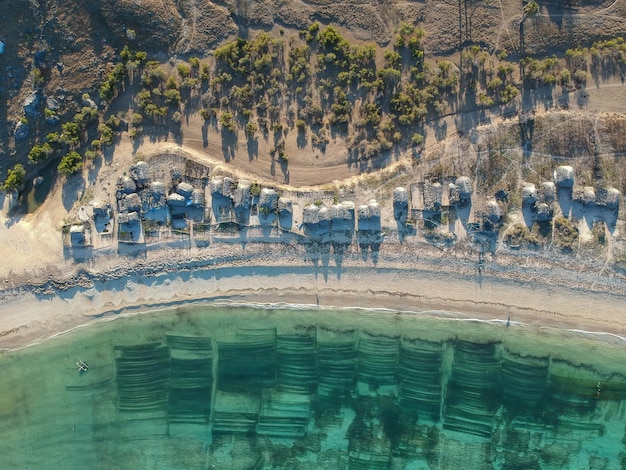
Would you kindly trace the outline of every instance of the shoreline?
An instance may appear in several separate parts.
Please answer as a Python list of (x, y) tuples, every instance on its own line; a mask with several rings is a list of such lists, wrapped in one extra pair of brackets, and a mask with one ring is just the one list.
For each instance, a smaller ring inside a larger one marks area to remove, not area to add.
[[(411, 314), (438, 311), (459, 319), (485, 321), (510, 322), (532, 328), (580, 331), (596, 335), (612, 335), (620, 340), (626, 337), (626, 319), (619, 314), (626, 303), (626, 286), (621, 279), (599, 278), (594, 273), (578, 272), (571, 283), (561, 282), (573, 273), (566, 268), (549, 269), (554, 286), (541, 282), (545, 269), (511, 265), (504, 262), (490, 264), (484, 276), (472, 275), (473, 264), (466, 258), (420, 254), (419, 258), (408, 256), (405, 250), (382, 254), (376, 265), (357, 256), (347, 257), (341, 266), (313, 264), (298, 253), (287, 253), (285, 248), (264, 245), (217, 257), (200, 258), (177, 253), (187, 259), (161, 255), (158, 259), (131, 263), (121, 269), (119, 259), (93, 270), (86, 268), (67, 279), (50, 278), (42, 284), (21, 286), (2, 292), (0, 324), (0, 352), (21, 349), (101, 320), (182, 307), (188, 304), (244, 303), (250, 305), (306, 305), (315, 310), (318, 299), (322, 308), (386, 309), (391, 312)], [(623, 290), (611, 292), (617, 285)]]

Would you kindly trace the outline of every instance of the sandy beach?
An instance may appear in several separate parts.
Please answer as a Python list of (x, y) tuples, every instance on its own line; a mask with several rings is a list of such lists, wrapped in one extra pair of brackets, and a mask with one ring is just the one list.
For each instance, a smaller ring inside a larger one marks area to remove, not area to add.
[(384, 308), (409, 314), (419, 312), (469, 319), (492, 320), (515, 325), (600, 332), (626, 337), (626, 318), (622, 315), (626, 301), (626, 287), (623, 280), (603, 276), (593, 270), (575, 271), (566, 267), (546, 267), (529, 259), (499, 259), (489, 264), (480, 277), (470, 259), (460, 254), (439, 252), (418, 247), (389, 243), (381, 251), (376, 264), (356, 253), (345, 255), (340, 268), (333, 259), (309, 260), (297, 248), (271, 244), (217, 246), (196, 250), (149, 251), (145, 259), (108, 258), (98, 260), (98, 267), (83, 266), (75, 275), (50, 274), (46, 281), (36, 284), (23, 284), (2, 290), (0, 348), (5, 350), (23, 347), (87, 324), (156, 309), (181, 307), (192, 302), (216, 302), (278, 304), (304, 304), (321, 308), (342, 307)]

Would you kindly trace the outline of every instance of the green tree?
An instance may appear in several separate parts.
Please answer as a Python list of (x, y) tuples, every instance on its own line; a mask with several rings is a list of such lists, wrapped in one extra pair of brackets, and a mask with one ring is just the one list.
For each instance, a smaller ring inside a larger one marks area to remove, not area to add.
[(531, 1), (525, 6), (523, 10), (525, 15), (529, 17), (535, 16), (539, 12), (540, 8), (537, 2), (533, 1)]
[(20, 187), (23, 183), (26, 175), (26, 171), (22, 165), (18, 163), (13, 168), (8, 170), (7, 178), (5, 180), (3, 186), (3, 190), (8, 191), (12, 191)]
[(60, 174), (65, 175), (70, 175), (75, 173), (82, 168), (83, 164), (82, 157), (77, 151), (71, 151), (63, 157), (57, 168)]

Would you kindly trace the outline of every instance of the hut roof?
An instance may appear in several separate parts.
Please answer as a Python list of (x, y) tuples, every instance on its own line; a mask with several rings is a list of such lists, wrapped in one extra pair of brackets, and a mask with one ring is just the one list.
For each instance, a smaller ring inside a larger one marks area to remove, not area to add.
[(126, 224), (137, 223), (139, 220), (139, 215), (136, 211), (120, 213), (118, 213), (117, 220), (119, 224)]
[(545, 203), (540, 203), (536, 205), (536, 216), (537, 220), (542, 221), (546, 221), (550, 219), (552, 214), (551, 213), (549, 205)]
[(370, 214), (369, 207), (368, 205), (360, 205), (358, 208), (358, 215), (359, 219), (362, 219), (369, 218)]
[[(608, 189), (602, 190), (598, 190), (598, 203), (600, 203), (600, 198), (602, 204), (611, 209), (617, 209), (620, 203), (621, 195), (619, 190), (615, 188), (610, 188)], [(599, 196), (602, 191), (602, 197)]]
[(287, 198), (279, 197), (278, 202), (278, 211), (281, 212), (289, 212), (289, 213), (293, 211), (293, 204), (291, 199)]
[(120, 211), (126, 212), (139, 211), (141, 208), (141, 200), (140, 196), (136, 193), (132, 193), (130, 194), (126, 194), (120, 202)]
[(224, 178), (220, 177), (212, 177), (209, 183), (211, 193), (217, 193), (222, 194), (223, 188), (223, 184)]
[(185, 197), (179, 194), (175, 193), (173, 194), (172, 194), (167, 197), (167, 201), (168, 205), (173, 206), (184, 206), (186, 201)]
[(552, 182), (542, 182), (540, 186), (541, 193), (544, 200), (545, 201), (550, 202), (554, 200), (556, 196), (556, 188), (554, 183)]
[(465, 176), (461, 176), (456, 179), (455, 184), (458, 194), (461, 199), (469, 199), (471, 196), (473, 191), (471, 181), (469, 177)]
[(501, 210), (499, 204), (494, 200), (488, 200), (486, 208), (487, 215), (489, 219), (493, 224), (499, 221), (501, 217)]
[(147, 184), (150, 179), (150, 169), (148, 164), (144, 161), (140, 161), (130, 167), (130, 172), (131, 176), (138, 184), (143, 185)]
[(241, 179), (238, 183), (237, 188), (234, 189), (232, 197), (235, 207), (249, 207), (250, 203), (251, 186), (249, 182)]
[(191, 197), (191, 201), (192, 205), (200, 207), (203, 207), (205, 204), (205, 196), (203, 191), (199, 189), (194, 189), (192, 192)]
[(315, 224), (319, 222), (319, 209), (315, 204), (311, 204), (304, 207), (303, 212), (303, 223), (310, 224)]
[(368, 202), (369, 213), (369, 217), (380, 217), (381, 215), (381, 210), (380, 206), (376, 200), (372, 199)]
[(177, 186), (176, 192), (180, 195), (186, 198), (190, 197), (192, 193), (194, 188), (191, 184), (184, 182), (180, 182)]
[(337, 204), (331, 206), (331, 216), (333, 219), (354, 220), (355, 208), (354, 204), (350, 201), (347, 201)]
[(583, 203), (588, 204), (595, 204), (596, 200), (595, 188), (591, 187), (588, 186), (583, 188)]
[(320, 208), (319, 206), (318, 217), (320, 222), (326, 221), (330, 221), (331, 219), (331, 212), (328, 206), (321, 206)]
[(393, 199), (394, 203), (408, 203), (409, 195), (407, 190), (403, 187), (396, 187), (393, 191)]
[(559, 166), (554, 173), (554, 177), (556, 185), (561, 188), (573, 188), (575, 181), (575, 176), (574, 169), (570, 166)]
[(259, 200), (259, 206), (264, 208), (275, 209), (277, 205), (278, 195), (276, 191), (272, 189), (267, 188), (263, 188), (260, 193)]
[(117, 182), (117, 189), (123, 193), (128, 194), (132, 193), (136, 191), (136, 185), (135, 181), (131, 178), (127, 176), (128, 177), (121, 177)]
[(101, 200), (95, 200), (91, 202), (91, 205), (93, 209), (93, 213), (94, 217), (99, 217), (108, 216), (109, 214), (110, 207), (109, 203), (106, 202)]
[(150, 183), (150, 189), (152, 193), (153, 196), (160, 197), (164, 197), (166, 193), (166, 188), (164, 183), (157, 181)]
[(532, 183), (526, 183), (522, 189), (522, 200), (523, 204), (531, 205), (535, 203), (537, 199), (537, 191), (535, 185)]
[(235, 182), (232, 178), (228, 177), (224, 177), (222, 185), (222, 195), (226, 197), (232, 197), (233, 192), (235, 188)]
[(84, 233), (84, 226), (82, 225), (72, 225), (70, 228), (70, 233)]

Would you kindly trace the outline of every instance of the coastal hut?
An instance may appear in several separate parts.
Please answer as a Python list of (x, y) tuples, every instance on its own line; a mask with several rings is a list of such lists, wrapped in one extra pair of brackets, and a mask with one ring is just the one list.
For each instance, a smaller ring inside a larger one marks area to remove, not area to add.
[(95, 200), (90, 203), (93, 209), (93, 214), (94, 220), (100, 220), (104, 219), (109, 220), (111, 216), (111, 208), (110, 204), (104, 201), (100, 200)]
[(424, 183), (423, 195), (424, 211), (430, 211), (437, 212), (441, 210), (443, 193), (443, 189), (442, 185), (438, 182), (433, 183), (426, 181)]
[(473, 192), (472, 184), (470, 178), (466, 176), (459, 176), (455, 181), (456, 190), (458, 194), (459, 199), (462, 201), (469, 201)]
[(532, 206), (536, 203), (537, 199), (537, 191), (535, 185), (532, 183), (525, 183), (522, 189), (522, 205)]
[(149, 184), (150, 178), (150, 168), (148, 164), (144, 161), (140, 161), (130, 167), (130, 174), (131, 178), (136, 182), (137, 187), (144, 187)]
[(554, 173), (554, 177), (555, 183), (558, 188), (570, 189), (573, 188), (575, 181), (575, 176), (574, 169), (570, 166), (559, 166)]
[(83, 225), (72, 225), (69, 230), (70, 236), (70, 242), (72, 247), (82, 247), (85, 243), (85, 230)]
[(310, 205), (305, 206), (303, 210), (303, 223), (310, 226), (319, 223), (319, 207), (313, 204), (308, 204)]
[(182, 182), (178, 184), (176, 189), (176, 193), (184, 197), (185, 199), (190, 198), (194, 189), (192, 185), (188, 183), (184, 182)]
[(279, 197), (277, 210), (278, 208), (279, 221), (281, 228), (288, 230), (292, 229), (293, 219), (293, 203), (291, 199), (283, 197)]
[(595, 190), (593, 187), (587, 186), (583, 188), (582, 200), (583, 204), (590, 206), (595, 204), (596, 202), (596, 197)]
[(183, 196), (177, 193), (173, 193), (167, 197), (167, 204), (171, 207), (181, 207), (185, 206), (186, 202), (186, 198)]
[(394, 216), (396, 220), (400, 221), (405, 222), (408, 215), (409, 205), (408, 203), (409, 199), (409, 194), (407, 190), (403, 187), (396, 187), (393, 192), (393, 202)]
[(621, 194), (619, 190), (615, 188), (610, 188), (606, 189), (602, 188), (597, 191), (596, 200), (597, 205), (605, 207), (612, 210), (618, 210), (620, 202)]
[(369, 215), (370, 219), (380, 219), (381, 215), (381, 208), (378, 202), (374, 199), (370, 199), (368, 202)]
[(175, 184), (181, 181), (182, 179), (183, 173), (181, 169), (177, 166), (173, 166), (170, 170), (171, 179), (173, 184)]
[(120, 200), (119, 205), (120, 212), (134, 212), (132, 211), (139, 212), (141, 209), (141, 200), (140, 196), (136, 193), (130, 193), (132, 194), (127, 194)]
[(218, 195), (222, 196), (224, 178), (220, 177), (212, 177), (209, 183), (210, 190), (213, 195), (217, 194)]
[(501, 210), (499, 205), (496, 201), (492, 199), (487, 202), (486, 209), (486, 215), (491, 223), (495, 224), (499, 222), (501, 218)]
[(117, 190), (119, 195), (128, 194), (136, 192), (137, 189), (135, 181), (131, 177), (125, 176), (127, 177), (122, 177), (118, 179), (117, 184)]
[(541, 198), (544, 202), (549, 203), (555, 202), (556, 194), (556, 188), (554, 182), (542, 182), (540, 186), (540, 190)]
[(259, 208), (265, 211), (274, 211), (277, 209), (278, 195), (276, 191), (272, 189), (267, 188), (263, 188), (260, 193), (259, 198)]
[(544, 222), (550, 220), (552, 217), (552, 211), (550, 210), (550, 206), (546, 203), (538, 203), (535, 208), (536, 210), (536, 220), (540, 222)]
[(159, 181), (155, 181), (150, 184), (150, 192), (154, 205), (164, 204), (166, 199), (166, 188), (165, 184)]
[(222, 189), (221, 193), (223, 197), (232, 198), (233, 192), (235, 188), (235, 182), (232, 178), (228, 177), (224, 177), (222, 185)]
[(233, 191), (232, 197), (235, 208), (249, 208), (250, 204), (251, 190), (251, 185), (249, 181), (245, 180), (240, 180), (237, 185), (237, 186)]
[(191, 205), (195, 207), (204, 207), (205, 205), (205, 197), (204, 193), (205, 192), (200, 189), (194, 189), (191, 194)]

